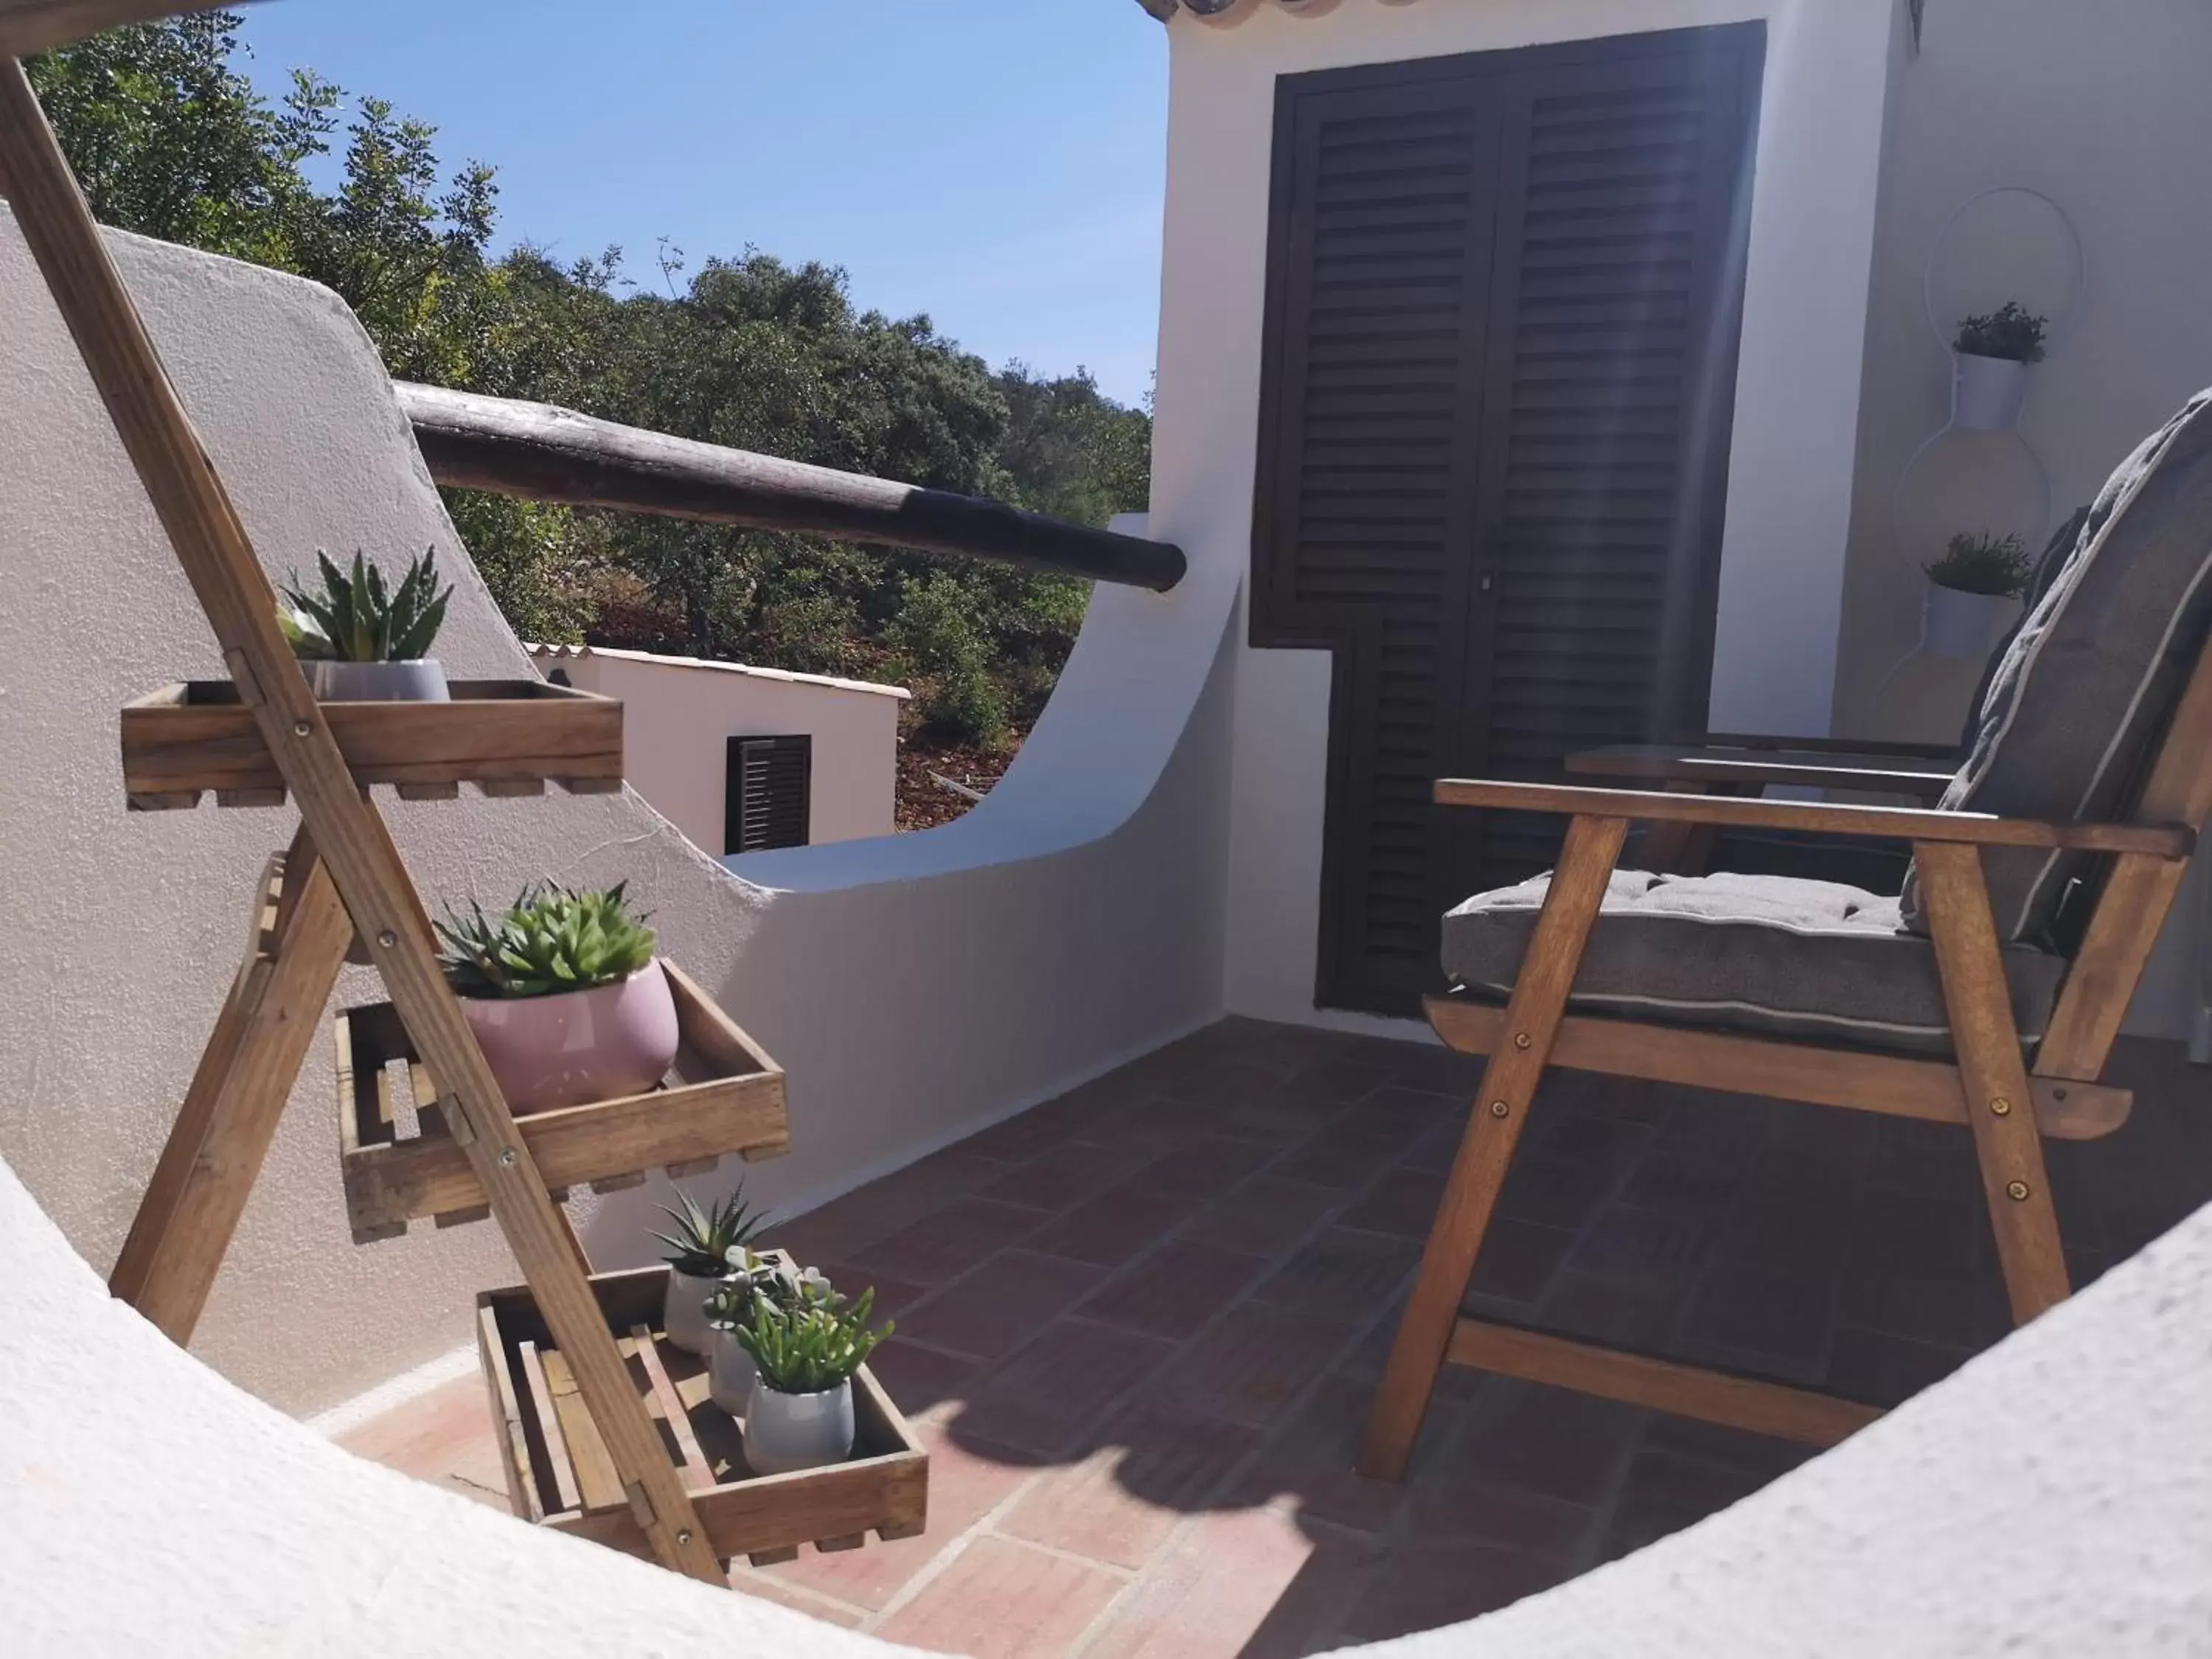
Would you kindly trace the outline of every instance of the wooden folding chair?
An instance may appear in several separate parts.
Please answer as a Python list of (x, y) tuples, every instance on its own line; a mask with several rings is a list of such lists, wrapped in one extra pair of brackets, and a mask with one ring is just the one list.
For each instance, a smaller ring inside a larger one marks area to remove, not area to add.
[[(1446, 919), (1446, 965), (1461, 988), (1427, 1000), (1430, 1022), (1451, 1048), (1490, 1057), (1360, 1448), (1362, 1474), (1401, 1479), (1442, 1364), (1453, 1362), (1814, 1444), (1830, 1445), (1878, 1416), (1876, 1407), (1815, 1391), (1528, 1330), (1462, 1313), (1462, 1304), (1541, 1076), (1548, 1065), (1967, 1126), (1972, 1133), (2014, 1323), (2025, 1322), (2069, 1293), (2040, 1138), (2094, 1139), (2120, 1127), (2132, 1099), (2100, 1078), (2212, 802), (2212, 655), (2204, 644), (2212, 599), (2212, 394), (2204, 394), (2145, 443), (2106, 486), (2075, 550), (1994, 674), (1974, 751), (1936, 810), (1541, 784), (1439, 781), (1438, 805), (1565, 814), (1571, 821), (1552, 876), (1471, 900)], [(1627, 830), (1637, 820), (1674, 830), (1741, 827), (1901, 840), (1913, 848), (1913, 881), (1894, 920), (1880, 902), (1856, 926), (1780, 929), (1815, 985), (1824, 961), (1862, 975), (1868, 998), (1929, 1004), (1927, 1026), (1809, 1010), (1749, 1009), (1695, 984), (1698, 950), (1667, 949), (1648, 923), (1686, 915), (1715, 971), (1737, 969), (1721, 908), (1747, 890), (1762, 903), (1798, 890), (1827, 905), (1850, 890), (1773, 878), (1754, 891), (1732, 876), (1669, 879), (1615, 871)], [(1801, 747), (1786, 760), (1793, 782), (1919, 793), (1925, 778), (1870, 781), (1868, 765), (1830, 746)], [(1721, 781), (1751, 783), (1770, 756), (1742, 756), (1711, 763)], [(1516, 951), (1518, 965), (1486, 972), (1480, 958)], [(1656, 893), (1675, 910), (1644, 909)]]

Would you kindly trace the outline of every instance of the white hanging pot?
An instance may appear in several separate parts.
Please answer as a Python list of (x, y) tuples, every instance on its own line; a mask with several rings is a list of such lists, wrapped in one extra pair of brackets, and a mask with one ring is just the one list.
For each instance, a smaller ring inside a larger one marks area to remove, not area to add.
[(2015, 360), (1954, 352), (1954, 375), (1953, 391), (1953, 425), (1966, 430), (2009, 432), (2017, 428), (2027, 391), (2028, 365)]
[(721, 1281), (720, 1276), (694, 1275), (670, 1268), (664, 1306), (663, 1328), (672, 1345), (702, 1358), (708, 1353), (712, 1335), (704, 1305)]
[(714, 1404), (733, 1416), (744, 1416), (750, 1409), (758, 1370), (751, 1356), (729, 1328), (709, 1328), (709, 1393)]
[(2002, 620), (2013, 611), (2019, 601), (2010, 597), (1969, 592), (1929, 582), (1926, 604), (1926, 650), (1937, 658), (1957, 659), (1985, 656)]
[(451, 700), (442, 666), (435, 659), (397, 661), (352, 662), (313, 659), (302, 664), (311, 688), (318, 699), (325, 702), (447, 702)]
[(855, 1430), (850, 1379), (827, 1391), (800, 1395), (784, 1395), (757, 1379), (744, 1418), (744, 1443), (747, 1462), (757, 1474), (784, 1474), (841, 1462), (851, 1453)]

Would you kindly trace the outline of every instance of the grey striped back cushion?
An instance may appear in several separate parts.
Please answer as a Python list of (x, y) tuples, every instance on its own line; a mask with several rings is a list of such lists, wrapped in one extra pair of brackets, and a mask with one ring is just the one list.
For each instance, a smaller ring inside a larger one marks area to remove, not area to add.
[[(1988, 686), (1972, 752), (1940, 803), (1943, 808), (2050, 820), (2106, 819), (2130, 805), (2212, 620), (2212, 392), (2201, 392), (2117, 469), (2094, 504), (2072, 555), (2007, 647)], [(2086, 855), (1988, 847), (1983, 857), (2000, 936), (2014, 941), (2065, 945), (2078, 920), (2060, 912)], [(1907, 878), (1902, 917), (1915, 932), (1928, 930), (1915, 880)]]

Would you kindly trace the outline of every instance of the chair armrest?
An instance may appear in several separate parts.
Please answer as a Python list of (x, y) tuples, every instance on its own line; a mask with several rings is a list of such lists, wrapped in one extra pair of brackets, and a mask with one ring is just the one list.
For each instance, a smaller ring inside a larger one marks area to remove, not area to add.
[(1727, 826), (1808, 830), (1831, 834), (1924, 842), (2059, 848), (2146, 855), (2176, 861), (2189, 858), (2196, 836), (2186, 825), (2047, 822), (1951, 811), (1608, 789), (1591, 787), (1446, 779), (1434, 784), (1433, 799), (1438, 805), (1646, 821), (1674, 821)]
[(1861, 756), (1888, 760), (1929, 761), (1954, 769), (1959, 757), (1958, 745), (1856, 738), (1780, 737), (1772, 735), (1704, 732), (1675, 739), (1679, 747), (1712, 747), (1759, 750), (1793, 750), (1807, 753)]
[(1796, 747), (1758, 750), (1730, 745), (1686, 745), (1648, 744), (1615, 745), (1578, 751), (1566, 757), (1566, 770), (1579, 775), (1673, 782), (1784, 785), (1903, 793), (1930, 798), (1939, 796), (1952, 782), (1954, 773), (1937, 764), (1874, 752), (1824, 751)]

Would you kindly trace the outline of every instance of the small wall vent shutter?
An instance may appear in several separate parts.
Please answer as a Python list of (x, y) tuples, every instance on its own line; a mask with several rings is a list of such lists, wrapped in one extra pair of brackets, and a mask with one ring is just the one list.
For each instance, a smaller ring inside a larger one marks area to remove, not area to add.
[(808, 844), (811, 809), (811, 735), (763, 737), (731, 736), (727, 740), (725, 852), (730, 854)]

